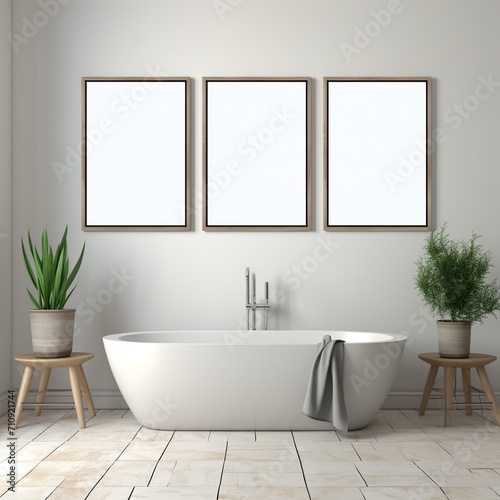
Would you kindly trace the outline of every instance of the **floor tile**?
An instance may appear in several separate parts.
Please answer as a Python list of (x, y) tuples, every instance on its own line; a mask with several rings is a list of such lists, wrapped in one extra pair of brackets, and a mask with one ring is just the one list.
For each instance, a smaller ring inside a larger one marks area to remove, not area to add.
[(340, 441), (339, 437), (335, 431), (293, 431), (293, 436), (297, 444), (302, 442), (317, 441), (323, 442), (328, 441)]
[[(10, 498), (14, 499), (31, 500), (38, 500), (47, 498), (55, 489), (54, 487), (40, 486), (17, 486), (14, 492), (10, 492), (6, 494), (5, 498), (10, 500)], [(0, 490), (0, 495), (4, 491)]]
[(278, 499), (303, 500), (308, 500), (309, 498), (307, 491), (305, 487), (235, 487), (231, 486), (227, 487), (221, 487), (221, 488), (218, 500), (263, 500), (267, 499), (271, 500)]
[(346, 486), (350, 487), (357, 486), (366, 486), (365, 482), (352, 462), (343, 462), (315, 461), (309, 462), (303, 461), (302, 465), (308, 487), (335, 487)]
[[(330, 431), (161, 431), (143, 428), (128, 410), (99, 410), (94, 418), (87, 417), (87, 429), (79, 428), (74, 410), (45, 410), (39, 418), (28, 411), (24, 413), (21, 427), (17, 431), (17, 490), (23, 500), (47, 498), (106, 500), (165, 498), (217, 499), (217, 491), (220, 499), (312, 499), (371, 500), (399, 498), (410, 499), (477, 499), (500, 498), (500, 426), (478, 414), (467, 416), (464, 411), (453, 410), (448, 427), (442, 427), (442, 410), (428, 410), (422, 418), (416, 410), (381, 410), (367, 428), (343, 435)], [(7, 463), (5, 459), (0, 465), (0, 474), (5, 475)], [(0, 423), (5, 422), (6, 416), (1, 416)]]
[(167, 444), (161, 441), (136, 441), (134, 440), (125, 448), (118, 458), (118, 460), (159, 460), (166, 448)]
[(148, 486), (153, 487), (164, 487), (168, 486), (174, 469), (177, 462), (176, 461), (172, 461), (161, 460), (157, 464), (154, 470), (153, 476), (149, 482)]
[(17, 454), (17, 458), (19, 462), (30, 461), (41, 461), (48, 457), (52, 453), (64, 443), (64, 441), (50, 442), (35, 442), (33, 441), (28, 443), (19, 450)]
[(230, 432), (228, 431), (211, 431), (209, 437), (209, 441), (220, 441), (227, 442)]
[(168, 486), (177, 487), (206, 487), (210, 486), (214, 487), (218, 487), (221, 481), (222, 470), (224, 462), (223, 460), (212, 460), (210, 461), (177, 461), (171, 475)]
[(300, 488), (305, 486), (304, 479), (302, 473), (272, 471), (260, 472), (224, 472), (222, 479), (222, 486), (227, 487), (291, 487)]
[[(36, 467), (40, 464), (40, 461), (36, 461), (18, 460), (17, 458), (17, 462), (15, 465), (16, 480), (19, 481), (29, 473)], [(6, 477), (7, 473), (10, 469), (10, 463), (9, 465), (6, 459), (5, 461), (0, 463), (0, 474), (2, 478)], [(0, 486), (0, 493), (2, 490)]]
[(352, 444), (349, 442), (310, 442), (297, 444), (297, 448), (302, 461), (320, 461), (324, 460), (329, 461), (356, 461), (360, 460), (359, 456)]
[(93, 489), (85, 500), (127, 500), (129, 499), (134, 488), (129, 486), (125, 487), (107, 487), (98, 485)]
[(60, 487), (54, 490), (54, 492), (49, 496), (50, 500), (58, 500), (81, 499), (85, 499), (91, 491), (93, 486), (88, 487), (68, 487), (66, 488)]
[(173, 431), (160, 431), (146, 428), (142, 427), (135, 435), (133, 439), (135, 441), (159, 441), (167, 443), (170, 441), (174, 433)]
[(162, 456), (162, 460), (172, 461), (183, 460), (223, 460), (226, 453), (226, 442), (221, 442), (197, 441), (193, 442), (185, 441), (179, 441), (177, 442), (170, 442)]
[(171, 441), (173, 443), (180, 442), (209, 441), (210, 431), (175, 431)]
[(380, 453), (387, 455), (394, 454), (399, 456), (404, 460), (448, 460), (453, 456), (434, 441), (425, 440), (412, 442), (404, 441), (391, 442), (385, 441), (379, 441), (372, 443), (375, 450)]
[(108, 470), (99, 483), (100, 486), (147, 486), (153, 474), (154, 469), (156, 465), (156, 461), (116, 461)]
[(46, 460), (41, 462), (19, 481), (19, 485), (24, 486), (51, 486), (56, 487), (60, 485), (67, 477), (71, 476), (81, 463), (77, 461), (50, 461)]
[(230, 431), (229, 434), (228, 438), (228, 442), (252, 442), (256, 441), (256, 433), (253, 431)]
[(311, 500), (336, 500), (334, 499), (343, 500), (363, 500), (365, 498), (361, 492), (360, 488), (350, 487), (309, 487), (309, 492), (311, 496)]
[(295, 450), (289, 449), (267, 449), (257, 448), (232, 449), (228, 447), (226, 458), (229, 461), (257, 461), (261, 460), (266, 461), (285, 461), (298, 459), (298, 457)]
[(375, 448), (376, 441), (353, 441), (351, 443), (360, 460), (367, 461), (399, 460), (406, 460), (406, 457), (397, 449), (393, 447), (390, 450)]
[(73, 461), (90, 460), (94, 461), (105, 460), (116, 460), (127, 446), (127, 442), (115, 442), (111, 441), (101, 442), (103, 441), (95, 442), (87, 441), (83, 446), (81, 442), (75, 441), (68, 441), (60, 446), (46, 458), (46, 461)]
[(492, 489), (483, 487), (482, 488), (460, 487), (443, 487), (442, 489), (449, 500), (485, 500), (494, 499), (498, 500), (498, 495)]
[(442, 500), (446, 500), (446, 496), (439, 487), (431, 486), (427, 486), (423, 487), (366, 487), (361, 489), (364, 499), (369, 500), (393, 500), (409, 499)]
[(368, 486), (401, 486), (405, 487), (427, 485), (436, 486), (413, 462), (405, 461), (359, 461), (354, 464)]
[(146, 487), (135, 487), (129, 500), (182, 500), (186, 499), (193, 500), (217, 500), (217, 488), (201, 487)]
[(278, 472), (291, 472), (300, 473), (302, 472), (301, 465), (298, 459), (296, 460), (289, 460), (267, 461), (263, 460), (247, 461), (236, 461), (226, 460), (224, 464), (224, 473), (233, 472), (233, 473), (244, 472), (267, 472), (271, 473)]
[(256, 431), (256, 442), (263, 442), (284, 443), (293, 445), (294, 441), (292, 433), (289, 431)]
[(99, 419), (102, 417), (110, 417), (123, 418), (128, 412), (127, 410), (121, 409), (103, 409), (96, 411), (96, 418)]

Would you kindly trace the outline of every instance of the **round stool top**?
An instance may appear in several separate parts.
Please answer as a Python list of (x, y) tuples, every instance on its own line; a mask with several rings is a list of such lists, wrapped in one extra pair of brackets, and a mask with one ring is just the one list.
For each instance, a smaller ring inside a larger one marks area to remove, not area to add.
[(14, 359), (26, 366), (37, 368), (53, 368), (62, 367), (77, 366), (93, 358), (93, 354), (81, 352), (72, 352), (70, 356), (57, 358), (43, 358), (35, 357), (34, 353), (17, 356)]
[(432, 365), (444, 367), (451, 367), (472, 368), (484, 366), (496, 360), (496, 356), (471, 352), (468, 358), (449, 358), (441, 357), (439, 353), (434, 352), (432, 353), (422, 353), (418, 355), (420, 359)]

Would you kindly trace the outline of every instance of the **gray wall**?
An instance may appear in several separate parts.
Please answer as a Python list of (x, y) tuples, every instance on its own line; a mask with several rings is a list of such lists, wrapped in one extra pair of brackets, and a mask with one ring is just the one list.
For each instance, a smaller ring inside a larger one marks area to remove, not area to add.
[(6, 410), (5, 392), (11, 388), (11, 243), (11, 107), (11, 46), (7, 36), (11, 29), (11, 0), (0, 0), (0, 152), (0, 414)]
[[(74, 261), (84, 240), (88, 248), (76, 291), (69, 304), (80, 309), (75, 349), (95, 353), (87, 371), (91, 389), (102, 396), (101, 404), (114, 404), (103, 396), (117, 390), (101, 344), (103, 335), (124, 331), (183, 329), (236, 329), (244, 315), (244, 270), (247, 265), (256, 271), (261, 284), (266, 280), (284, 294), (285, 300), (271, 312), (270, 329), (338, 329), (407, 333), (411, 339), (393, 392), (407, 394), (421, 392), (427, 368), (416, 358), (419, 352), (436, 350), (435, 328), (413, 285), (414, 264), (428, 233), (396, 232), (322, 232), (322, 76), (431, 76), (433, 80), (434, 127), (443, 129), (434, 156), (435, 224), (448, 221), (451, 234), (467, 238), (474, 229), (493, 252), (494, 276), (500, 278), (499, 184), (500, 61), (498, 57), (500, 4), (497, 0), (417, 0), (375, 0), (360, 2), (343, 0), (60, 0), (52, 2), (17, 0), (13, 3), (13, 32), (25, 35), (26, 43), (18, 44), (13, 54), (13, 201), (12, 222), (13, 260), (12, 313), (14, 354), (30, 351), (27, 282), (18, 242), (31, 230), (38, 239), (44, 224), (55, 239), (70, 224), (70, 251)], [(311, 76), (314, 80), (314, 230), (306, 233), (202, 233), (199, 212), (191, 233), (83, 233), (80, 229), (80, 163), (72, 154), (81, 140), (80, 81), (81, 76), (142, 76), (152, 71), (163, 76), (189, 76), (193, 78), (193, 158), (194, 192), (201, 191), (202, 128), (201, 83), (202, 76)], [(491, 317), (482, 325), (474, 326), (472, 350), (499, 355), (498, 321)], [(329, 258), (315, 267), (311, 260), (321, 239), (336, 247)], [(126, 287), (111, 296), (106, 290), (115, 272), (121, 275)], [(473, 97), (481, 79), (492, 80), (480, 101)], [(489, 369), (494, 387), (500, 390), (500, 362)], [(295, 287), (288, 278), (298, 267), (309, 269)], [(17, 386), (21, 377), (16, 366), (12, 369), (12, 385)], [(9, 296), (2, 277), (2, 308)], [(42, 6), (50, 3), (52, 10), (44, 19)], [(0, 243), (1, 258), (5, 260), (6, 244)], [(53, 169), (56, 162), (67, 166), (66, 170)], [(2, 54), (2, 67), (8, 64), (7, 56)], [(5, 167), (2, 160), (2, 192)]]

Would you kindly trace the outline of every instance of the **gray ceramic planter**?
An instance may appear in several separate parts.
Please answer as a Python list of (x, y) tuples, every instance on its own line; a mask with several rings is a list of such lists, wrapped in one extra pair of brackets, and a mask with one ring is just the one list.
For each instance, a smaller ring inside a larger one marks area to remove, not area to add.
[(36, 357), (45, 358), (54, 358), (71, 356), (73, 344), (73, 340), (75, 316), (75, 309), (63, 309), (61, 310), (30, 310), (31, 332), (32, 338), (33, 352)]
[(439, 353), (441, 357), (450, 358), (468, 358), (470, 353), (471, 323), (447, 321), (437, 321), (437, 330)]

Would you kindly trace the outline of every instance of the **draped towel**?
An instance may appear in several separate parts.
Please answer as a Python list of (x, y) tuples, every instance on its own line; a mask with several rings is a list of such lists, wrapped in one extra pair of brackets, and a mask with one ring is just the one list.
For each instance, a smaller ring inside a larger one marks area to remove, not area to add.
[(314, 419), (331, 422), (336, 430), (346, 435), (348, 428), (347, 413), (345, 404), (343, 386), (344, 352), (344, 340), (333, 340), (327, 334), (318, 345), (318, 352), (314, 361), (311, 372), (303, 408), (303, 412), (308, 416)]

